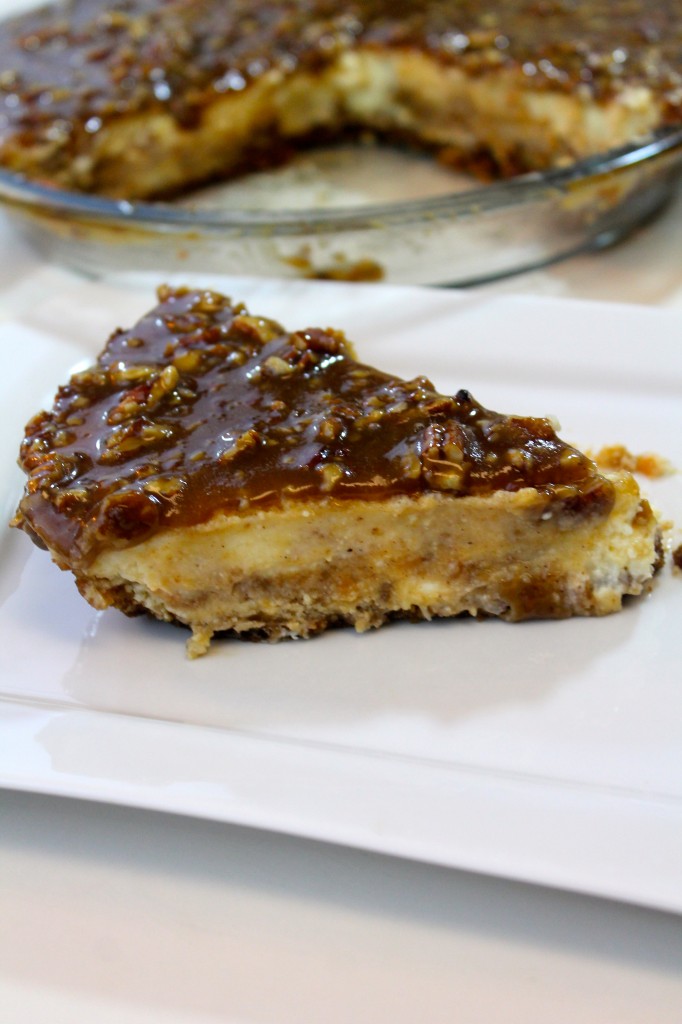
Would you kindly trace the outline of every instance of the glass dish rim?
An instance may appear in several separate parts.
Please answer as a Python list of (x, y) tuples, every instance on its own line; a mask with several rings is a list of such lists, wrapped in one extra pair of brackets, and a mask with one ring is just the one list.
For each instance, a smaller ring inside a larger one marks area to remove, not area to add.
[(471, 189), (423, 198), (386, 203), (361, 204), (330, 209), (304, 208), (281, 212), (211, 207), (178, 206), (162, 201), (128, 201), (58, 189), (27, 178), (19, 173), (0, 168), (0, 201), (13, 208), (38, 213), (63, 214), (73, 220), (162, 232), (201, 231), (205, 233), (236, 232), (244, 236), (337, 232), (457, 218), (517, 206), (555, 191), (560, 192), (651, 161), (660, 156), (682, 150), (682, 126), (660, 130), (646, 139), (591, 156), (564, 167), (542, 172), (531, 172)]

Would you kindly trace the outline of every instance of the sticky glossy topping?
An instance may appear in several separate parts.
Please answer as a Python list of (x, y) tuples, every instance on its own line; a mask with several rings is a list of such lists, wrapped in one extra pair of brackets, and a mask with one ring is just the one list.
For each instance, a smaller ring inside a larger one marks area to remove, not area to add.
[(461, 64), (472, 76), (503, 67), (521, 69), (529, 89), (579, 90), (598, 98), (616, 94), (628, 85), (651, 87), (668, 107), (671, 121), (679, 121), (682, 108), (682, 13), (679, 0), (620, 0), (499, 0), (494, 4), (470, 0), (359, 0), (342, 4), (332, 0), (69, 0), (8, 20), (0, 32), (0, 135), (20, 132), (25, 142), (42, 144), (48, 162), (54, 150), (72, 147), (75, 153), (84, 136), (96, 134), (105, 122), (126, 113), (150, 107), (166, 109), (182, 124), (194, 124), (208, 102), (218, 94), (242, 91), (251, 81), (272, 70), (286, 74), (298, 67), (318, 67), (343, 51), (362, 44), (372, 47), (418, 47), (444, 62)]
[(115, 332), (95, 367), (76, 374), (58, 391), (52, 412), (41, 412), (28, 424), (20, 460), (29, 477), (18, 520), (72, 563), (87, 559), (104, 545), (134, 543), (162, 527), (201, 523), (220, 511), (236, 511), (322, 497), (375, 499), (432, 490), (455, 496), (534, 486), (570, 512), (603, 511), (611, 502), (610, 487), (587, 458), (558, 439), (548, 420), (502, 416), (483, 409), (465, 390), (452, 397), (440, 395), (425, 377), (406, 382), (357, 362), (341, 332), (311, 328), (287, 334), (276, 322), (254, 316), (214, 292), (160, 289), (160, 303), (131, 330)]

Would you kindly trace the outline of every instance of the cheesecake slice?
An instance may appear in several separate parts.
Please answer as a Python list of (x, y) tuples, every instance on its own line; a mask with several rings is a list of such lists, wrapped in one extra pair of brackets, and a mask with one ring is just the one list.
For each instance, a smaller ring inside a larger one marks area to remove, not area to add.
[(258, 638), (307, 637), (335, 624), (352, 624), (360, 632), (391, 619), (484, 614), (512, 620), (606, 614), (620, 609), (623, 597), (647, 591), (660, 559), (659, 524), (630, 473), (601, 474), (591, 460), (558, 438), (549, 420), (496, 414), (479, 405), (467, 391), (441, 396), (425, 376), (406, 381), (358, 362), (342, 332), (312, 327), (291, 332), (212, 291), (161, 288), (157, 305), (130, 330), (115, 331), (94, 367), (74, 375), (57, 393), (52, 411), (38, 413), (27, 426), (19, 460), (29, 479), (13, 523), (48, 550), (59, 567), (72, 571), (82, 595), (96, 608), (117, 607), (127, 614), (144, 612), (191, 627), (190, 655), (204, 653), (214, 633), (226, 631)]

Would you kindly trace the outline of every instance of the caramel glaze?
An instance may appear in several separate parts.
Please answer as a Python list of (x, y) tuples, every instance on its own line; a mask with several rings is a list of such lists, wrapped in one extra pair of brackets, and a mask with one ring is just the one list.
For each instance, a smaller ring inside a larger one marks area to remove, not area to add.
[(318, 68), (343, 51), (358, 46), (416, 48), (447, 64), (456, 63), (475, 76), (508, 68), (521, 70), (527, 88), (582, 92), (599, 100), (615, 95), (627, 85), (644, 85), (662, 99), (664, 122), (679, 123), (682, 113), (682, 0), (582, 0), (499, 0), (494, 4), (470, 0), (355, 0), (340, 5), (336, 0), (88, 0), (67, 0), (6, 21), (0, 32), (0, 141), (42, 146), (46, 177), (51, 162), (77, 156), (87, 138), (116, 117), (148, 109), (166, 109), (182, 126), (191, 127), (217, 93), (238, 92), (273, 67), (286, 74), (299, 67)]
[(441, 396), (425, 377), (407, 382), (357, 362), (341, 332), (311, 328), (287, 334), (276, 322), (249, 315), (245, 309), (212, 292), (160, 289), (160, 303), (131, 330), (115, 332), (95, 366), (76, 375), (58, 391), (52, 411), (39, 413), (28, 425), (19, 460), (29, 478), (14, 524), (22, 527), (72, 568), (86, 564), (104, 547), (132, 545), (164, 527), (199, 525), (217, 513), (278, 507), (284, 501), (361, 498), (370, 500), (434, 490), (455, 497), (534, 487), (541, 495), (537, 517), (569, 522), (577, 516), (606, 515), (613, 503), (613, 488), (589, 459), (559, 440), (547, 419), (507, 417), (482, 409), (465, 389), (453, 397)]

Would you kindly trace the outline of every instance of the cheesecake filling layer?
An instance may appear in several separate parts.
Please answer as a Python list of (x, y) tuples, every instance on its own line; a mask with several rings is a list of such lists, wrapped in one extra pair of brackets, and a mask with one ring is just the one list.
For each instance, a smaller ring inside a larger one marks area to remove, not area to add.
[(613, 510), (599, 521), (555, 519), (551, 500), (532, 489), (460, 498), (434, 493), (366, 501), (324, 499), (245, 514), (218, 514), (206, 524), (165, 531), (135, 547), (101, 553), (77, 582), (82, 594), (96, 607), (116, 606), (133, 615), (146, 610), (158, 618), (180, 622), (193, 630), (187, 649), (193, 657), (205, 652), (214, 633), (225, 631), (271, 640), (310, 636), (334, 625), (353, 625), (360, 633), (395, 618), (428, 619), (465, 614), (495, 616), (511, 621), (607, 614), (620, 610), (625, 595), (639, 595), (648, 589), (660, 555), (656, 519), (630, 476), (622, 474), (610, 477), (616, 495)]

